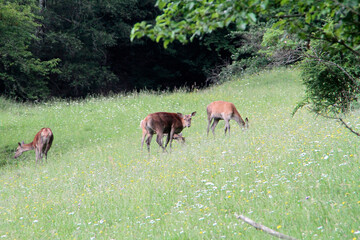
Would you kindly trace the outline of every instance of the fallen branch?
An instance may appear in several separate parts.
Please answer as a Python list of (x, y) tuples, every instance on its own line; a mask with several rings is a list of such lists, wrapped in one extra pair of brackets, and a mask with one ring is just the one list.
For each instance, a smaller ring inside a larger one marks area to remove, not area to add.
[(332, 119), (340, 121), (340, 123), (344, 125), (349, 131), (356, 135), (360, 137), (360, 133), (355, 131), (354, 129), (347, 124), (345, 122), (342, 118), (338, 117), (333, 117), (325, 115), (320, 113), (316, 113), (316, 114), (325, 118)]
[(252, 220), (242, 215), (238, 215), (235, 213), (236, 218), (239, 219), (243, 220), (245, 222), (254, 227), (258, 230), (261, 230), (273, 236), (277, 237), (281, 239), (291, 240), (295, 240), (297, 239), (290, 236), (288, 236), (273, 230), (265, 226), (255, 222)]
[(353, 133), (358, 136), (360, 136), (360, 133), (359, 133), (355, 131), (349, 126), (344, 122), (342, 118), (339, 118), (339, 121), (348, 129)]

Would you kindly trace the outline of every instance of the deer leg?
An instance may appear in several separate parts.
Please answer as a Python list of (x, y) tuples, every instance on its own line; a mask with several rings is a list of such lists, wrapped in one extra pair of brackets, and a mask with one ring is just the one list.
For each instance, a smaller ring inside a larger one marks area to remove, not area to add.
[(45, 155), (45, 159), (47, 163), (47, 154), (48, 146), (48, 142), (44, 144), (42, 149), (41, 150), (41, 156), (42, 162), (44, 157)]
[(215, 131), (214, 133), (215, 128), (217, 125), (219, 121), (219, 119), (214, 119), (214, 120), (211, 127), (214, 137), (215, 137)]
[(43, 148), (41, 150), (41, 159), (43, 163), (43, 159), (45, 155), (45, 159), (47, 163), (47, 156), (48, 146), (49, 142), (46, 142), (43, 146)]
[(229, 119), (225, 119), (225, 136), (228, 129), (229, 132), (229, 137), (230, 135), (230, 128)]
[(213, 119), (212, 118), (208, 117), (208, 121), (207, 132), (207, 136), (208, 136), (210, 128), (211, 123)]
[(150, 133), (147, 139), (146, 140), (146, 141), (148, 152), (150, 152), (150, 144), (153, 136), (154, 135)]
[(148, 132), (144, 131), (143, 132), (141, 143), (141, 150), (143, 150), (143, 147), (144, 141), (147, 135), (147, 133)]
[(47, 161), (47, 154), (48, 152), (50, 147), (49, 144), (47, 144), (44, 152), (45, 158), (46, 163)]
[(164, 152), (165, 150), (165, 146), (164, 148), (162, 140), (163, 138), (163, 132), (157, 132), (158, 136), (157, 134), (157, 139), (156, 140), (157, 142), (163, 150)]
[(43, 164), (43, 158), (45, 147), (45, 145), (43, 145), (43, 147), (42, 145), (40, 149), (39, 147), (39, 153), (41, 164)]
[(35, 148), (36, 158), (36, 165), (38, 162), (39, 157), (40, 159), (39, 149), (37, 148)]
[[(173, 138), (169, 135), (171, 135), (170, 132), (167, 136), (165, 147), (166, 148), (170, 140), (171, 139)], [(170, 145), (170, 147), (171, 147), (171, 146)]]
[(170, 149), (171, 151), (173, 137), (174, 135), (175, 129), (171, 129), (171, 130), (168, 137), (168, 142), (170, 139)]

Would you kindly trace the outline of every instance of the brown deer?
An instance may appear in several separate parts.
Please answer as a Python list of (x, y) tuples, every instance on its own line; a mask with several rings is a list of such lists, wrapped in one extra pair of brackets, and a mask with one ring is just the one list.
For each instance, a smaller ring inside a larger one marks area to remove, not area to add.
[[(140, 121), (140, 126), (142, 129), (143, 134), (142, 137), (142, 146), (143, 148), (143, 143), (145, 138), (149, 135), (147, 130), (146, 129), (146, 123), (145, 119)], [(182, 143), (185, 143), (185, 137), (182, 136), (182, 133), (178, 133), (180, 134), (175, 134), (173, 135), (173, 139), (178, 141)], [(164, 136), (166, 136), (169, 134), (164, 134)]]
[[(196, 111), (188, 115), (184, 115), (180, 113), (157, 112), (148, 115), (145, 119), (141, 121), (140, 125), (143, 131), (142, 141), (141, 145), (143, 149), (143, 144), (146, 137), (147, 136), (146, 142), (149, 153), (150, 151), (150, 145), (153, 135), (157, 133), (157, 142), (164, 151), (170, 140), (170, 149), (171, 151), (172, 140), (178, 138), (185, 140), (180, 133), (186, 127), (191, 127), (191, 120), (194, 115), (195, 117)], [(167, 134), (167, 138), (166, 143), (164, 148), (163, 144), (163, 138), (164, 134)]]
[(16, 158), (20, 156), (24, 152), (35, 149), (36, 155), (36, 164), (40, 159), (42, 163), (42, 159), (45, 154), (46, 161), (47, 159), (47, 153), (49, 150), (52, 144), (54, 137), (52, 132), (50, 128), (42, 128), (35, 136), (33, 142), (32, 142), (26, 145), (23, 140), (21, 144), (19, 141), (18, 146), (14, 158)]
[(239, 126), (245, 128), (246, 130), (249, 126), (248, 119), (247, 117), (244, 121), (237, 110), (234, 104), (230, 102), (220, 101), (216, 101), (211, 103), (207, 106), (208, 124), (207, 131), (207, 136), (209, 133), (210, 125), (213, 119), (213, 122), (211, 128), (211, 129), (215, 138), (215, 131), (214, 133), (215, 128), (220, 120), (225, 120), (225, 136), (226, 134), (228, 129), (230, 136), (230, 126), (229, 121), (232, 119), (236, 121), (239, 125)]
[[(146, 123), (145, 120), (146, 119), (142, 120), (141, 119), (140, 126), (143, 132), (143, 136), (142, 139), (145, 139), (148, 134), (148, 131), (146, 130), (145, 123)], [(173, 139), (182, 143), (185, 143), (185, 137), (183, 137), (182, 133), (176, 134), (175, 132), (173, 138)], [(166, 136), (169, 134), (165, 133), (164, 132), (164, 136)]]

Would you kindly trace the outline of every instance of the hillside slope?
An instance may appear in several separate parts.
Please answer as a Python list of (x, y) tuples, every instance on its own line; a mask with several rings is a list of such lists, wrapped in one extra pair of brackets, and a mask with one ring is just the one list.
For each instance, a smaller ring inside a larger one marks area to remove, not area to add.
[[(90, 98), (83, 101), (57, 101), (35, 105), (21, 105), (0, 99), (0, 236), (5, 239), (213, 239), (273, 239), (268, 235), (255, 229), (235, 218), (234, 213), (242, 214), (273, 229), (300, 239), (353, 239), (359, 236), (360, 226), (358, 221), (360, 201), (358, 138), (339, 124), (331, 120), (315, 117), (305, 110), (300, 110), (293, 118), (290, 113), (304, 94), (298, 71), (293, 69), (280, 69), (238, 79), (204, 90), (189, 92), (181, 90), (175, 93), (143, 93), (109, 97)], [(187, 114), (197, 111), (190, 128), (182, 130), (186, 140), (185, 146), (174, 142), (172, 151), (164, 154), (153, 139), (150, 153), (140, 151), (141, 131), (139, 123), (149, 113), (159, 111), (181, 112)], [(216, 139), (212, 135), (206, 136), (206, 104), (216, 100), (223, 100), (233, 102), (243, 118), (248, 117), (250, 121), (250, 130), (244, 131), (231, 120), (231, 136), (224, 136), (224, 124), (222, 120), (216, 129)], [(35, 152), (27, 152), (14, 161), (13, 153), (19, 141), (31, 142), (38, 129), (46, 126), (52, 129), (55, 137), (53, 146), (48, 153), (48, 162), (41, 165), (35, 165)], [(360, 115), (355, 114), (346, 119), (354, 128), (360, 124)]]

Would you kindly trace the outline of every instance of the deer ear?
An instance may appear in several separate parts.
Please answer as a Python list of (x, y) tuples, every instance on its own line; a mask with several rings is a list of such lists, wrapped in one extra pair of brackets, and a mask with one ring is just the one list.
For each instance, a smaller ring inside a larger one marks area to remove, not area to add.
[(178, 115), (182, 118), (183, 118), (183, 114), (181, 113), (177, 113), (177, 115)]
[(195, 116), (196, 115), (196, 111), (192, 113), (191, 116)]

